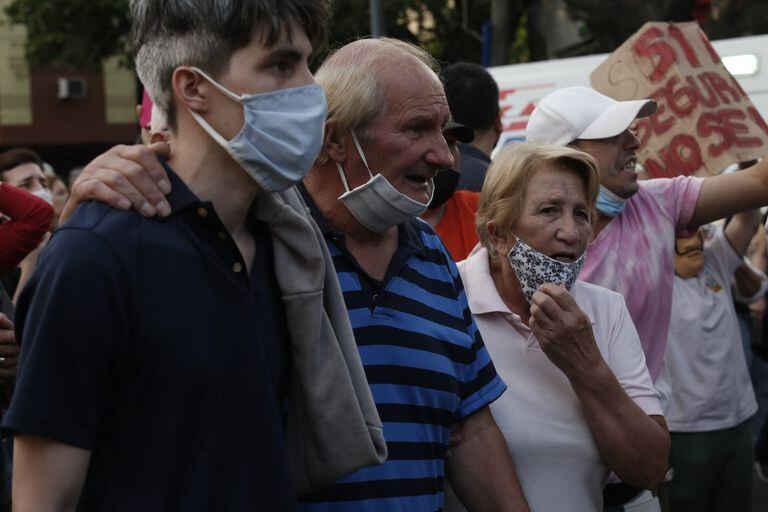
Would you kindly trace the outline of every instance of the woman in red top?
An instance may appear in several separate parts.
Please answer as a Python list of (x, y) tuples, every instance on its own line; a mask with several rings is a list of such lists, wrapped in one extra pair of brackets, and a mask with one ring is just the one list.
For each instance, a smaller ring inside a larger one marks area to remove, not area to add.
[(18, 265), (27, 254), (37, 248), (50, 227), (54, 209), (44, 200), (16, 187), (0, 182), (0, 212), (4, 219), (0, 227), (0, 274), (8, 271)]

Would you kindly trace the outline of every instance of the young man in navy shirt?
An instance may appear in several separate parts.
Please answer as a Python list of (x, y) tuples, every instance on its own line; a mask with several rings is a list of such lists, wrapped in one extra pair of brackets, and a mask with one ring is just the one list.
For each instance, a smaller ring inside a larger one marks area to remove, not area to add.
[(173, 136), (173, 152), (164, 165), (168, 180), (160, 186), (173, 191), (164, 199), (143, 205), (143, 213), (161, 212), (166, 216), (150, 218), (95, 202), (83, 205), (53, 237), (40, 260), (39, 269), (22, 296), (17, 317), (23, 352), (15, 397), (2, 425), (15, 433), (14, 505), (21, 510), (177, 510), (181, 511), (294, 510), (297, 490), (289, 465), (285, 441), (286, 397), (292, 364), (284, 306), (278, 285), (270, 229), (252, 213), (275, 192), (285, 191), (305, 175), (320, 147), (327, 104), (306, 63), (314, 47), (324, 39), (328, 5), (323, 0), (254, 0), (165, 2), (157, 0), (132, 0), (131, 5), (134, 22), (137, 72), (160, 109), (166, 113)]

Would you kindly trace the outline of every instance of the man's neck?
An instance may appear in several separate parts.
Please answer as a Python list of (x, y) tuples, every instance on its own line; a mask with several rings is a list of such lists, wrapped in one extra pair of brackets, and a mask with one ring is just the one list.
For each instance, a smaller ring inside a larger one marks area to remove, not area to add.
[(260, 189), (256, 183), (227, 152), (201, 131), (196, 131), (193, 127), (190, 131), (203, 137), (181, 136), (172, 141), (172, 155), (168, 163), (190, 189), (194, 193), (202, 200), (211, 202), (225, 227), (232, 237), (238, 237), (244, 229), (249, 209)]
[(498, 140), (498, 135), (492, 128), (482, 132), (478, 131), (475, 132), (475, 138), (472, 142), (471, 145), (482, 152), (490, 158), (490, 156)]
[[(333, 163), (328, 163), (314, 167), (303, 181), (307, 191), (325, 220), (330, 226), (344, 234), (347, 248), (368, 275), (380, 281), (384, 279), (386, 271), (398, 245), (398, 227), (394, 226), (381, 233), (374, 233), (363, 227), (338, 198), (345, 192)], [(332, 184), (338, 182), (336, 186)]]
[(434, 228), (439, 224), (443, 217), (445, 213), (446, 209), (446, 204), (444, 203), (436, 208), (428, 209), (420, 216), (422, 220), (426, 221), (428, 224)]
[(613, 218), (602, 213), (598, 211), (597, 214), (597, 219), (594, 224), (593, 229), (593, 239), (598, 236), (598, 235), (610, 222)]

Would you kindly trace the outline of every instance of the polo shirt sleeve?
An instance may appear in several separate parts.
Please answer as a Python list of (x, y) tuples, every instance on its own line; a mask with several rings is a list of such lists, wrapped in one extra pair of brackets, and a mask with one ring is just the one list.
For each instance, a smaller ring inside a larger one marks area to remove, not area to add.
[(42, 254), (37, 270), (22, 293), (18, 306), (16, 330), (21, 349), (16, 388), (8, 411), (3, 418), (3, 427), (8, 430), (42, 436), (88, 450), (93, 448), (95, 438), (109, 404), (110, 391), (120, 360), (118, 347), (124, 346), (130, 329), (126, 312), (126, 297), (129, 293), (123, 268), (118, 262), (117, 255), (103, 239), (87, 230), (65, 228), (56, 233)]
[(731, 279), (738, 268), (742, 265), (743, 261), (733, 248), (727, 238), (723, 230), (720, 226), (715, 226), (716, 231), (713, 237), (705, 246), (705, 257), (715, 268), (724, 283), (729, 284)]
[(653, 385), (646, 363), (640, 340), (635, 327), (630, 317), (622, 296), (612, 292), (607, 297), (612, 306), (608, 308), (612, 322), (610, 333), (608, 363), (621, 386), (631, 399), (648, 415), (663, 415), (658, 393)]
[(456, 412), (456, 419), (461, 420), (493, 402), (508, 388), (496, 371), (478, 328), (470, 311), (465, 291), (455, 263), (450, 261), (451, 270), (458, 293), (458, 299), (463, 311), (467, 332), (473, 341), (471, 347), (471, 359), (465, 366), (463, 374), (462, 387), (459, 405)]

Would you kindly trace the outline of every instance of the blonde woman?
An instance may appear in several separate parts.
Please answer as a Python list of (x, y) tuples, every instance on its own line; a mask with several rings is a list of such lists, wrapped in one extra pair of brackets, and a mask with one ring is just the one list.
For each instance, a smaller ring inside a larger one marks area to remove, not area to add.
[(598, 189), (598, 178), (594, 160), (584, 153), (565, 147), (519, 144), (503, 150), (490, 167), (481, 194), (477, 222), (481, 246), (459, 266), (471, 309), (498, 371), (508, 385), (508, 390), (490, 407), (506, 439), (531, 510), (549, 511), (592, 512), (603, 508), (601, 491), (612, 471), (625, 481), (648, 490), (660, 483), (667, 469), (669, 436), (636, 332), (620, 294), (577, 280), (592, 230), (591, 221)]

